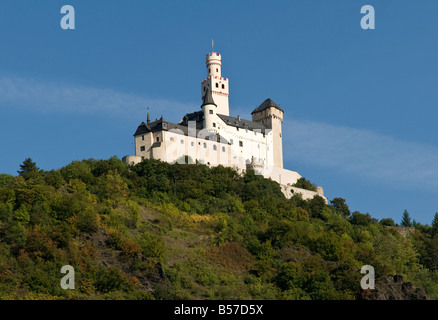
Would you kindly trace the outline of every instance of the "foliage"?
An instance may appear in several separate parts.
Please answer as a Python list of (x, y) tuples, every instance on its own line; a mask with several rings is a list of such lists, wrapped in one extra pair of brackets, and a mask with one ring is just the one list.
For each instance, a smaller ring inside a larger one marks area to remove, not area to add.
[[(383, 219), (379, 222), (367, 213), (351, 212), (344, 198), (333, 198), (328, 205), (320, 195), (305, 201), (299, 193), (287, 200), (277, 183), (250, 170), (241, 175), (232, 169), (220, 166), (211, 168), (201, 164), (169, 164), (154, 160), (145, 160), (134, 166), (127, 166), (115, 156), (107, 160), (91, 159), (73, 162), (58, 170), (41, 171), (31, 159), (26, 159), (20, 167), (17, 177), (0, 173), (0, 299), (336, 299), (356, 299), (360, 293), (360, 267), (367, 264), (373, 265), (378, 276), (401, 274), (409, 281), (424, 288), (432, 298), (438, 298), (438, 213), (430, 226), (412, 222), (406, 210), (401, 225), (414, 227), (407, 236), (391, 219)], [(68, 293), (59, 286), (61, 266), (71, 264), (76, 270), (77, 290)], [(306, 189), (316, 190), (308, 180), (301, 178), (295, 186)]]
[(295, 187), (300, 188), (312, 191), (316, 191), (316, 186), (313, 184), (308, 180), (303, 177), (300, 177), (295, 184), (292, 185)]

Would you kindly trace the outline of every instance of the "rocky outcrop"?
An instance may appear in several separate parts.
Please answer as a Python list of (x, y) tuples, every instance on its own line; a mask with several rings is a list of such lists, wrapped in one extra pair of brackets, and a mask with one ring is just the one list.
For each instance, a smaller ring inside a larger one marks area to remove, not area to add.
[(375, 290), (366, 289), (368, 290), (362, 290), (360, 298), (364, 300), (429, 300), (428, 296), (423, 288), (418, 288), (414, 287), (412, 283), (408, 282), (404, 282), (403, 277), (400, 275), (391, 276), (393, 275), (389, 275), (381, 279), (376, 279), (375, 284)]

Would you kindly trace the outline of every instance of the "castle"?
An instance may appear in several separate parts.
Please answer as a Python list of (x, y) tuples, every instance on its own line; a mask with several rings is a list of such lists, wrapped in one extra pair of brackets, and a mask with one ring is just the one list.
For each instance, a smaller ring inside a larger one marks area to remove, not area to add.
[(316, 195), (320, 195), (327, 201), (320, 186), (314, 191), (309, 191), (291, 186), (301, 177), (297, 172), (289, 170), (283, 168), (282, 126), (284, 110), (271, 99), (267, 99), (251, 112), (252, 120), (245, 120), (239, 116), (235, 117), (229, 115), (229, 79), (222, 77), (221, 72), (222, 61), (220, 53), (214, 52), (206, 54), (207, 77), (201, 84), (202, 104), (199, 111), (186, 114), (179, 123), (172, 123), (167, 121), (162, 117), (151, 122), (148, 110), (147, 122), (142, 122), (134, 133), (135, 145), (135, 155), (130, 155), (123, 158), (126, 164), (135, 164), (141, 162), (142, 158), (152, 158), (171, 163), (193, 163), (198, 162), (211, 166), (220, 165), (231, 167), (242, 173), (251, 168), (256, 172), (279, 183), (285, 196), (289, 198), (295, 193), (301, 193), (304, 199), (312, 198)]

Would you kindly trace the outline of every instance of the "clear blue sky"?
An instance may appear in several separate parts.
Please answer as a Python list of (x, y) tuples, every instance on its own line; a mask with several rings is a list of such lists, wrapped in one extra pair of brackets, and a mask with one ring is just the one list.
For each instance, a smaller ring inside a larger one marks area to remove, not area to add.
[[(344, 197), (352, 210), (367, 212), (379, 219), (389, 216), (399, 223), (404, 209), (408, 209), (413, 219), (429, 224), (438, 208), (438, 137), (437, 133), (438, 71), (438, 1), (364, 0), (258, 1), (112, 1), (58, 0), (30, 1), (2, 1), (0, 14), (0, 172), (14, 175), (25, 157), (32, 157), (42, 169), (59, 168), (75, 160), (132, 154), (133, 132), (146, 115), (146, 106), (150, 107), (152, 119), (163, 116), (170, 121), (178, 121), (185, 113), (200, 109), (200, 83), (205, 77), (205, 54), (211, 50), (211, 38), (223, 58), (222, 74), (230, 79), (230, 114), (250, 118), (250, 112), (266, 98), (271, 98), (285, 110), (283, 131), (285, 167), (299, 172), (314, 183), (323, 186), (327, 198)], [(360, 28), (361, 6), (373, 5), (376, 11), (376, 29), (364, 31)], [(73, 5), (76, 11), (76, 30), (62, 30), (60, 8), (66, 4)]]

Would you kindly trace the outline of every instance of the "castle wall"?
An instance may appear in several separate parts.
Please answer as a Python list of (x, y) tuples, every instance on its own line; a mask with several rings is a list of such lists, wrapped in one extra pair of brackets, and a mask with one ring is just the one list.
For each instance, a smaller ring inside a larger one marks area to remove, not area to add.
[(324, 196), (323, 191), (321, 187), (319, 187), (318, 191), (312, 191), (299, 188), (293, 187), (289, 185), (284, 185), (280, 184), (281, 189), (286, 198), (290, 199), (294, 194), (301, 194), (303, 199), (306, 200), (312, 199), (317, 195), (322, 197), (326, 203), (327, 204), (328, 203), (328, 199)]

